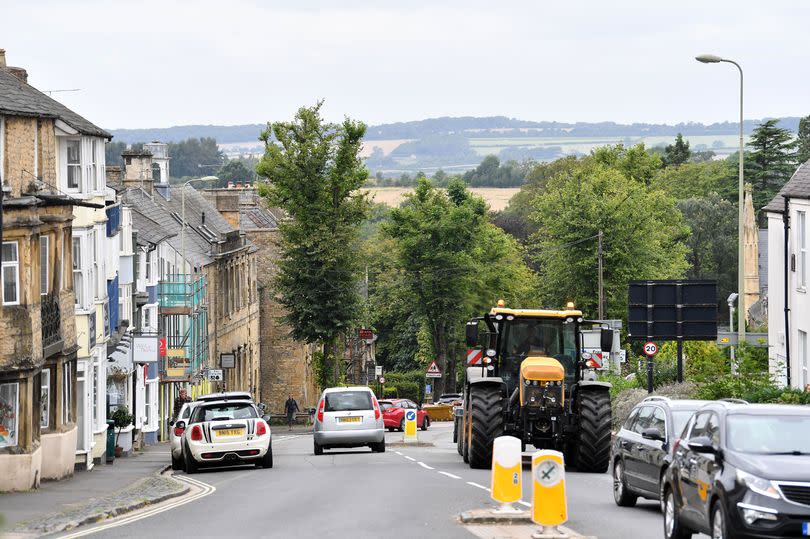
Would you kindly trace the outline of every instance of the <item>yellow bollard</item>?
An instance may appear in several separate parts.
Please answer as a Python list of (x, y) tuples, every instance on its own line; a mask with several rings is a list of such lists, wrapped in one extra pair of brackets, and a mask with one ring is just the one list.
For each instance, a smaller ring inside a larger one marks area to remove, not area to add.
[(408, 409), (405, 412), (404, 421), (405, 425), (403, 439), (404, 443), (414, 443), (418, 442), (416, 421), (417, 415), (416, 410)]
[(493, 500), (500, 503), (501, 507), (493, 512), (498, 513), (523, 513), (511, 504), (518, 501), (522, 498), (522, 447), (521, 440), (511, 436), (502, 436), (494, 439), (491, 479), (491, 496)]
[(565, 471), (563, 454), (557, 451), (549, 450), (541, 450), (534, 453), (532, 457), (532, 521), (545, 528), (531, 537), (559, 537), (560, 533), (555, 528), (567, 521), (567, 505), (565, 487)]

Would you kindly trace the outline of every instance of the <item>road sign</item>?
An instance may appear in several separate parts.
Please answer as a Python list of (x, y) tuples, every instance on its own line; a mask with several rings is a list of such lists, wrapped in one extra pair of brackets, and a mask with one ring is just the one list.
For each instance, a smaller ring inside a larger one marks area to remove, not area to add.
[(382, 376), (379, 377), (379, 382), (382, 384), (386, 383), (385, 382), (385, 378)]
[(427, 394), (431, 394), (432, 390), (431, 386), (430, 384), (426, 384), (425, 389), (425, 393)]
[(235, 368), (235, 354), (231, 353), (220, 353), (220, 367), (224, 369), (227, 368)]
[(442, 374), (436, 362), (432, 361), (426, 372), (426, 377), (431, 378), (441, 378)]
[(175, 358), (181, 358), (186, 357), (186, 352), (185, 348), (168, 348), (166, 351), (165, 356)]
[(565, 487), (565, 470), (563, 453), (551, 450), (541, 450), (534, 453), (532, 457), (532, 521), (543, 526), (557, 526), (567, 521), (567, 505)]
[(209, 369), (208, 372), (207, 377), (209, 381), (222, 381), (223, 379), (223, 370), (221, 369)]
[(644, 352), (647, 356), (651, 357), (655, 355), (658, 351), (658, 349), (657, 345), (653, 342), (646, 342), (644, 345)]
[(376, 366), (375, 367), (375, 376), (382, 376), (383, 372), (383, 368), (382, 365), (378, 365)]
[(645, 281), (630, 281), (628, 291), (628, 340), (717, 340), (717, 282), (710, 280), (647, 280)]
[(372, 340), (374, 339), (374, 335), (373, 330), (363, 328), (365, 329), (359, 329), (358, 332), (358, 336), (360, 340)]
[(403, 441), (409, 443), (417, 442), (417, 421), (416, 423), (417, 414), (415, 408), (406, 410), (404, 419), (405, 425)]
[(479, 349), (467, 349), (467, 366), (473, 366), (480, 365), (482, 361), (483, 357), (483, 350)]
[(511, 504), (520, 500), (522, 496), (522, 447), (520, 439), (510, 436), (501, 436), (494, 439), (493, 447), (493, 456), (491, 478), (491, 496), (493, 500), (502, 504), (501, 508), (495, 512), (515, 512), (516, 510)]

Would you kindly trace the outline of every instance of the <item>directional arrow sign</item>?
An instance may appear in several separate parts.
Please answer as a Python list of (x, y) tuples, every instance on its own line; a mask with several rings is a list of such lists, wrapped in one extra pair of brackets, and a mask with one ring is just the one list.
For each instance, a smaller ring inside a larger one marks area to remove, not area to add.
[(426, 377), (431, 378), (441, 378), (442, 374), (436, 362), (432, 361), (426, 372)]

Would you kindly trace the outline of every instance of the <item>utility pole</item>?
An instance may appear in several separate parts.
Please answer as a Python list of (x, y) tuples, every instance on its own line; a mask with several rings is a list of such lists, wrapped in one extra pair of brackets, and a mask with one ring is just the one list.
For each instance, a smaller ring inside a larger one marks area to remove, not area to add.
[(603, 270), (603, 234), (602, 230), (599, 230), (598, 235), (598, 320), (604, 320), (604, 293)]

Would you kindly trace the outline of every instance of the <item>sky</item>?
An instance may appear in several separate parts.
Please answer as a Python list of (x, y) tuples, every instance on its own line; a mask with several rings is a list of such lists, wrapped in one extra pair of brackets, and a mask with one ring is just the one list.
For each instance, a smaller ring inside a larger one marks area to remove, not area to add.
[(141, 0), (137, 3), (102, 0), (0, 0), (0, 48), (5, 48), (8, 64), (28, 69), (30, 83), (42, 90), (81, 89), (51, 95), (98, 125), (107, 129), (161, 127), (192, 124), (233, 125), (290, 119), (298, 108), (325, 98), (324, 115), (332, 121), (347, 116), (373, 124), (448, 116), (505, 116), (528, 120), (646, 122), (662, 123), (736, 121), (739, 115), (739, 74), (731, 64), (700, 64), (693, 59), (699, 53), (714, 53), (740, 62), (745, 72), (745, 118), (810, 115), (810, 71), (808, 67), (810, 2), (781, 0), (727, 0), (666, 2), (606, 0), (463, 1), (409, 0), (346, 1), (200, 0), (191, 1)]

